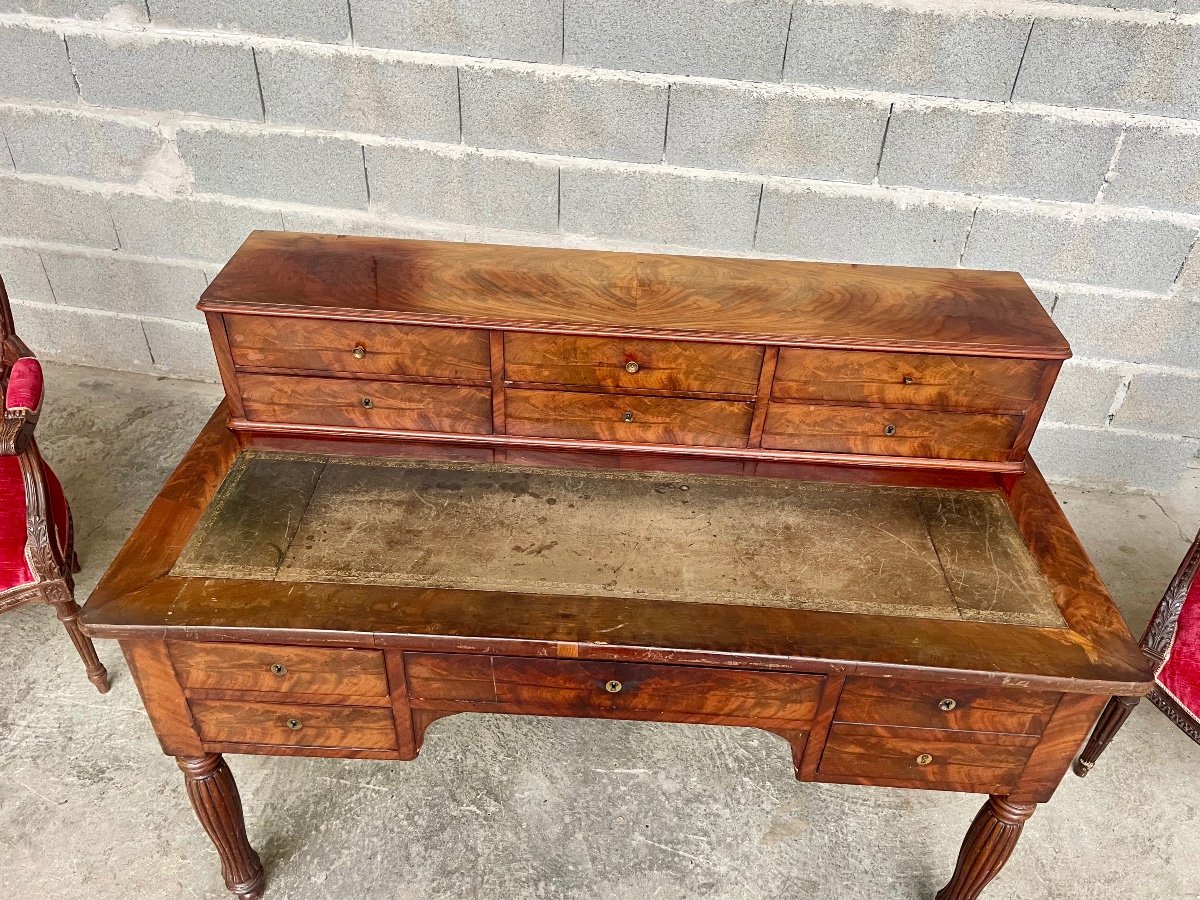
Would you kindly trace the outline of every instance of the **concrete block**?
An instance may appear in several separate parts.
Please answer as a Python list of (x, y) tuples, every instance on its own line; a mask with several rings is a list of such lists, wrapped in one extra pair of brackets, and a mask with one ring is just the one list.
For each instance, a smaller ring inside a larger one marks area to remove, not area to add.
[(390, 218), (373, 214), (341, 210), (289, 210), (283, 212), (283, 229), (290, 232), (451, 241), (467, 240), (477, 230), (470, 226), (441, 223), (423, 220), (407, 220)]
[(210, 336), (206, 327), (201, 324), (155, 319), (147, 319), (141, 323), (155, 371), (177, 377), (214, 382), (219, 379)]
[(397, 215), (517, 230), (556, 231), (558, 182), (558, 167), (470, 151), (444, 152), (412, 148), (368, 146), (366, 152), (373, 210)]
[(66, 306), (98, 309), (141, 316), (162, 317), (202, 322), (204, 318), (194, 308), (208, 282), (201, 267), (163, 263), (152, 260), (131, 258), (121, 252), (87, 255), (43, 251), (43, 259), (57, 302)]
[(1180, 299), (1132, 297), (1125, 295), (1077, 290), (1062, 290), (1054, 310), (1055, 322), (1067, 338), (1077, 356), (1188, 368), (1200, 368), (1200, 345), (1195, 338), (1200, 332), (1200, 303)]
[(562, 0), (353, 0), (353, 19), (355, 42), (363, 46), (427, 51), (536, 62), (559, 62), (562, 57), (563, 27)]
[(840, 181), (869, 182), (874, 179), (889, 108), (888, 103), (858, 98), (835, 99), (810, 97), (799, 93), (688, 82), (672, 85), (666, 161), (678, 165)]
[(112, 197), (110, 206), (121, 248), (127, 252), (154, 256), (212, 261), (224, 263), (253, 230), (282, 230), (283, 222), (280, 212), (233, 205), (221, 201), (194, 198), (176, 199), (126, 194)]
[(1124, 377), (1119, 369), (1082, 363), (1077, 360), (1068, 360), (1060, 371), (1043, 417), (1044, 421), (1095, 426), (1108, 425), (1108, 415)]
[(563, 32), (563, 60), (569, 63), (635, 71), (717, 77), (750, 81), (779, 81), (792, 5), (788, 0), (611, 0), (565, 0), (565, 22)]
[(463, 67), (460, 74), (464, 141), (469, 145), (638, 162), (660, 161), (667, 114), (667, 87), (618, 78), (593, 75), (555, 75), (533, 72)]
[(764, 188), (755, 249), (765, 253), (803, 259), (917, 266), (952, 267), (956, 265), (970, 226), (972, 211), (927, 204), (900, 205), (881, 198), (835, 194), (809, 189), (788, 189), (769, 185)]
[(78, 96), (65, 44), (61, 35), (48, 31), (6, 24), (0, 26), (0, 98), (26, 98), (73, 103)]
[(180, 154), (195, 175), (195, 190), (245, 197), (337, 207), (366, 208), (367, 190), (361, 144), (348, 140), (277, 133), (231, 132), (215, 129), (179, 130), (177, 137)]
[(1196, 242), (1193, 246), (1176, 280), (1176, 292), (1179, 297), (1185, 299), (1200, 301), (1200, 241)]
[(130, 34), (117, 36), (111, 33), (103, 35), (82, 34), (69, 36), (69, 50), (83, 99), (89, 104), (100, 106), (176, 111), (222, 118), (262, 121), (262, 107), (252, 52), (249, 47), (218, 43)]
[(145, 23), (147, 19), (146, 6), (142, 0), (0, 0), (0, 13), (20, 13), (51, 18), (70, 18), (88, 20), (103, 20), (115, 23)]
[(1037, 431), (1031, 447), (1031, 454), (1049, 480), (1080, 483), (1097, 490), (1143, 490), (1163, 494), (1174, 488), (1200, 446), (1196, 441), (1110, 429), (1044, 425)]
[[(1047, 2), (1069, 5), (1099, 7), (1129, 10), (1137, 9), (1170, 12), (1176, 8), (1176, 0), (1047, 0)], [(1184, 6), (1189, 0), (1184, 0), (1178, 6)]]
[(1117, 161), (1116, 176), (1105, 192), (1105, 200), (1115, 204), (1200, 213), (1200, 130), (1144, 127), (1133, 127), (1128, 130)]
[(150, 368), (151, 359), (141, 322), (134, 317), (87, 309), (13, 301), (14, 318), (20, 323), (20, 336), (41, 359), (124, 370), (145, 371)]
[(1103, 19), (1058, 19), (1042, 17), (1034, 26), (1013, 99), (1060, 105), (1111, 108), (1189, 118), (1200, 118), (1200, 80), (1195, 76), (1200, 67), (1200, 25), (1126, 22)]
[(10, 298), (39, 303), (53, 303), (55, 300), (38, 252), (28, 248), (0, 244), (0, 277)]
[(25, 240), (44, 240), (110, 249), (117, 247), (117, 238), (104, 195), (10, 176), (0, 178), (0, 235)]
[(165, 149), (166, 139), (159, 130), (151, 126), (117, 121), (97, 116), (55, 110), (8, 108), (0, 111), (0, 130), (5, 138), (17, 172), (82, 178), (102, 182), (134, 183), (141, 180), (147, 169)]
[(1074, 282), (1122, 288), (1165, 292), (1171, 286), (1195, 237), (1195, 231), (1171, 222), (1121, 217), (1066, 217), (1038, 212), (980, 208), (963, 261), (965, 267), (1021, 271), (1024, 276), (1059, 282)]
[(1101, 186), (1121, 131), (1119, 124), (1093, 124), (1052, 116), (1024, 114), (1009, 111), (983, 112), (934, 107), (907, 107), (898, 103), (893, 110), (879, 172), (880, 182), (946, 190), (1092, 203)]
[(645, 243), (730, 251), (751, 250), (760, 188), (757, 183), (642, 170), (563, 168), (561, 175), (561, 227), (564, 232)]
[(1136, 374), (1133, 378), (1127, 395), (1116, 415), (1113, 424), (1119, 427), (1194, 437), (1200, 437), (1200, 371), (1188, 374)]
[(419, 64), (400, 60), (382, 60), (358, 53), (285, 50), (258, 50), (257, 57), (267, 121), (337, 130), (458, 143), (460, 132), (456, 67)]
[(952, 12), (949, 8), (925, 11), (868, 4), (795, 4), (783, 77), (786, 81), (974, 99), (1008, 101), (1029, 31), (1030, 16), (1006, 16)]
[(285, 4), (274, 0), (150, 0), (153, 24), (197, 30), (214, 30), (252, 33), (276, 37), (332, 43), (346, 43), (350, 37), (350, 23), (349, 6), (346, 0), (289, 0)]

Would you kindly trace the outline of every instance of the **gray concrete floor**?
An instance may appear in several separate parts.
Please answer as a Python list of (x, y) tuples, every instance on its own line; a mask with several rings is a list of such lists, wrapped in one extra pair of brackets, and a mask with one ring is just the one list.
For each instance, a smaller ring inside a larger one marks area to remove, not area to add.
[[(270, 898), (570, 898), (574, 900), (929, 897), (946, 879), (979, 800), (976, 796), (797, 783), (782, 740), (752, 729), (482, 716), (455, 716), (433, 726), (419, 761), (407, 763), (232, 757), (253, 841), (268, 867)], [(109, 696), (97, 695), (50, 609), (29, 607), (0, 617), (0, 898), (226, 898), (215, 853), (190, 812), (176, 767), (159, 749), (116, 645), (98, 645), (115, 682)], [(1200, 749), (1144, 703), (1087, 780), (1071, 777), (1030, 822), (1014, 857), (986, 894), (989, 899), (1200, 898)], [(73, 501), (84, 568), (78, 582), (81, 602), (220, 397), (216, 387), (84, 368), (52, 367), (40, 436)], [(1192, 477), (1173, 495), (1157, 498), (1060, 488), (1059, 497), (1135, 631), (1141, 630), (1200, 522), (1200, 477)]]

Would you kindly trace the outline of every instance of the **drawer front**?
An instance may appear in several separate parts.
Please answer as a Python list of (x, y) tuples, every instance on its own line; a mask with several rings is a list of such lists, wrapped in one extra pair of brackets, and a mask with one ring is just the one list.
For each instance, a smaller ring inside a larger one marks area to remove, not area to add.
[(998, 461), (1006, 459), (1022, 422), (1022, 417), (996, 414), (966, 413), (778, 402), (772, 402), (767, 413), (762, 442), (763, 448), (897, 456)]
[(1023, 412), (1038, 395), (1045, 364), (1032, 360), (855, 351), (784, 349), (780, 353), (771, 393), (772, 398), (784, 400), (819, 400)]
[(838, 722), (1035, 735), (1041, 734), (1061, 699), (1062, 694), (1008, 689), (999, 689), (875, 678), (852, 677), (847, 679), (839, 700), (835, 718)]
[(739, 394), (751, 398), (755, 396), (763, 358), (762, 347), (685, 342), (514, 333), (505, 334), (505, 377), (507, 381), (605, 387), (632, 391), (653, 390)]
[(286, 693), (296, 695), (338, 695), (386, 698), (389, 694), (382, 652), (369, 650), (310, 648), (288, 646), (174, 642), (170, 645), (170, 654), (181, 685), (187, 690), (226, 690)]
[(235, 366), (247, 367), (310, 370), (369, 375), (396, 375), (480, 381), (490, 381), (490, 353), (488, 332), (474, 330), (284, 317), (226, 315), (224, 319)]
[(709, 718), (761, 719), (796, 723), (797, 727), (806, 727), (814, 715), (824, 681), (823, 676), (739, 671), (689, 666), (472, 656), (453, 654), (407, 654), (406, 659), (410, 696), (416, 701), (458, 701), (516, 705), (525, 711), (556, 715), (584, 715), (595, 712), (664, 713)]
[(288, 376), (253, 375), (241, 374), (238, 379), (247, 418), (258, 421), (398, 430), (482, 434), (490, 433), (492, 414), (490, 388), (479, 387)]
[(192, 699), (189, 705), (202, 740), (209, 743), (227, 743), (371, 750), (395, 750), (397, 743), (392, 711), (387, 708), (344, 706), (309, 706), (301, 704), (244, 702), (240, 701)]
[(513, 435), (676, 445), (730, 447), (746, 447), (753, 405), (748, 402), (617, 395), (517, 389), (507, 389), (505, 419), (508, 433)]
[(993, 792), (1009, 790), (1015, 785), (1038, 739), (1028, 736), (979, 734), (936, 730), (843, 724), (833, 724), (818, 769), (818, 775), (859, 783), (877, 782), (936, 789)]

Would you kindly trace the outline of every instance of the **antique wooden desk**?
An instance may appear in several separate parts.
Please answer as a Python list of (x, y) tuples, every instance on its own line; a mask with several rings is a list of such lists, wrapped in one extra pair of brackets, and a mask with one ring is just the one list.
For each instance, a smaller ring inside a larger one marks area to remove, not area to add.
[(720, 724), (762, 728), (784, 739), (800, 780), (986, 793), (941, 900), (974, 899), (1005, 862), (1035, 805), (1049, 799), (1109, 697), (1148, 691), (1149, 668), (1026, 449), (1068, 345), (1017, 274), (715, 259), (254, 233), (202, 296), (227, 396), (86, 604), (86, 632), (119, 640), (165, 753), (177, 757), (192, 804), (220, 854), (226, 885), (243, 899), (261, 896), (265, 872), (247, 841), (240, 801), (223, 752), (412, 760), (435, 719), (471, 711)]

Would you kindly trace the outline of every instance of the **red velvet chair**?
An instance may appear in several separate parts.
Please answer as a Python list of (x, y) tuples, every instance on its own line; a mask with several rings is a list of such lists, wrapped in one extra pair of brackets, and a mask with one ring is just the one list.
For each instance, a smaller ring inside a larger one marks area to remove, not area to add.
[[(1155, 684), (1148, 697), (1168, 718), (1196, 742), (1200, 743), (1200, 534), (1198, 534), (1153, 615), (1141, 641), (1141, 648), (1156, 664)], [(1076, 775), (1085, 776), (1136, 706), (1140, 697), (1114, 697), (1106, 706), (1087, 745), (1075, 765)]]
[(79, 570), (74, 550), (71, 515), (61, 484), (40, 455), (33, 434), (42, 404), (43, 386), (42, 367), (16, 335), (8, 297), (0, 279), (0, 387), (4, 398), (3, 418), (0, 427), (0, 613), (38, 600), (53, 606), (83, 661), (90, 681), (104, 694), (109, 690), (108, 673), (100, 661), (91, 640), (80, 629), (72, 575)]

